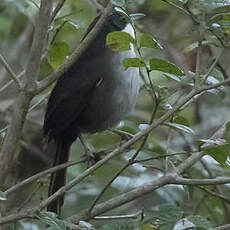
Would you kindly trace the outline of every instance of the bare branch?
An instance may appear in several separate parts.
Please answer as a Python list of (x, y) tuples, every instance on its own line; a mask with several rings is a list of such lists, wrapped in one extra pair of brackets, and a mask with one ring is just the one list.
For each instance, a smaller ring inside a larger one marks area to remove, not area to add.
[(144, 214), (143, 210), (141, 210), (134, 214), (125, 215), (113, 216), (99, 216), (92, 218), (95, 220), (112, 220), (127, 219), (135, 219), (140, 216), (141, 216), (142, 219), (144, 215)]
[(177, 177), (173, 183), (173, 184), (188, 185), (213, 185), (222, 184), (226, 184), (230, 183), (230, 177), (222, 178), (224, 177), (212, 179), (188, 179), (180, 177)]
[(66, 1), (67, 0), (60, 0), (53, 12), (50, 19), (50, 25), (54, 20), (55, 18), (58, 13), (63, 6)]
[(36, 88), (36, 82), (39, 75), (41, 59), (44, 41), (46, 37), (48, 28), (48, 24), (51, 12), (52, 6), (52, 1), (42, 0), (40, 9), (38, 17), (36, 23), (35, 32), (30, 55), (27, 66), (25, 72), (25, 77), (23, 80), (23, 84), (25, 88), (19, 95), (15, 100), (11, 122), (8, 129), (6, 136), (3, 143), (2, 150), (0, 154), (0, 172), (1, 170), (0, 179), (0, 184), (3, 186), (8, 174), (12, 166), (13, 158), (17, 148), (24, 124), (27, 113)]
[(225, 224), (227, 225), (223, 225), (218, 227), (212, 228), (207, 229), (209, 230), (229, 230), (230, 228), (230, 224)]
[(81, 161), (69, 162), (61, 164), (56, 166), (43, 171), (36, 174), (24, 180), (10, 188), (4, 192), (7, 195), (13, 192), (14, 192), (20, 188), (31, 182), (40, 178), (48, 174), (50, 174), (66, 168), (71, 166), (85, 162), (85, 160), (83, 160)]
[(10, 66), (1, 54), (0, 55), (0, 61), (5, 68), (9, 74), (10, 78), (15, 82), (19, 90), (23, 89), (22, 88), (22, 87), (21, 83), (17, 77), (17, 76), (14, 72)]
[[(11, 80), (3, 86), (2, 87), (1, 89), (0, 87), (0, 93), (1, 93), (14, 83), (14, 80)], [(15, 78), (19, 81), (21, 77), (25, 74), (25, 71), (23, 71)]]

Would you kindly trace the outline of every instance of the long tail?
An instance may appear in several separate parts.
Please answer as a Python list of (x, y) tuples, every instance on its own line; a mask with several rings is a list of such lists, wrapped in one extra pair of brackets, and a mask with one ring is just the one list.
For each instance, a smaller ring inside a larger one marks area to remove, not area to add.
[[(65, 185), (66, 181), (66, 169), (64, 169), (52, 174), (51, 177), (49, 187), (49, 193), (48, 195), (50, 196), (56, 192), (58, 190)], [(58, 142), (56, 152), (54, 166), (65, 163), (67, 162), (69, 158), (69, 154), (70, 144), (65, 142)], [(64, 202), (64, 195), (59, 197), (47, 206), (47, 210), (53, 212), (57, 213), (59, 216), (61, 212), (61, 208)]]

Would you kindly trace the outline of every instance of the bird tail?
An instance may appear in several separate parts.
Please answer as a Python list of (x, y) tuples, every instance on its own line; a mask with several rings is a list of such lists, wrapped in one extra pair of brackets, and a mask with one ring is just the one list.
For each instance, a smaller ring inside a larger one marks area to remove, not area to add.
[[(58, 190), (65, 185), (66, 181), (66, 169), (62, 169), (62, 170), (56, 172), (51, 175), (51, 177), (49, 187), (49, 191), (48, 195), (50, 196), (56, 192)], [(68, 161), (69, 157), (70, 144), (65, 142), (58, 142), (57, 145), (56, 153), (55, 157), (54, 166), (65, 163)], [(53, 212), (57, 213), (59, 216), (61, 212), (61, 208), (64, 202), (64, 195), (63, 195), (61, 196), (60, 196), (55, 200), (47, 206), (47, 210)]]

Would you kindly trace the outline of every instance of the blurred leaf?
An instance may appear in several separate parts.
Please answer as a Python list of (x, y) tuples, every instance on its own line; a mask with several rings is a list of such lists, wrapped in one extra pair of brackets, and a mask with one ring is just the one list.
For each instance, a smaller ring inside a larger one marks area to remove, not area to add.
[(228, 158), (230, 148), (230, 144), (223, 144), (225, 145), (213, 146), (209, 146), (202, 148), (203, 151), (207, 153), (212, 157), (220, 164), (224, 166), (226, 166), (227, 156)]
[(49, 63), (47, 59), (47, 57), (46, 57), (42, 60), (41, 67), (41, 68), (39, 80), (41, 80), (45, 78), (47, 76), (52, 73), (54, 69), (52, 67)]
[(139, 129), (142, 131), (148, 128), (149, 126), (149, 124), (139, 124)]
[[(190, 52), (195, 49), (198, 48), (199, 44), (199, 42), (195, 42), (191, 44), (186, 47), (185, 46), (184, 52), (186, 53)], [(211, 40), (204, 40), (206, 41), (202, 41), (202, 46), (210, 44), (213, 44), (213, 41)]]
[(208, 93), (214, 94), (215, 95), (222, 99), (224, 99), (227, 95), (225, 91), (225, 90), (224, 86), (221, 86), (216, 89), (212, 89), (205, 91)]
[(187, 126), (181, 124), (168, 122), (164, 124), (168, 125), (170, 127), (180, 130), (183, 132), (190, 134), (194, 134), (193, 135), (195, 134), (194, 130)]
[(128, 69), (130, 67), (144, 67), (145, 65), (145, 64), (141, 59), (137, 58), (125, 58), (124, 60), (123, 58), (122, 64), (125, 69)]
[(224, 81), (224, 77), (222, 73), (222, 72), (215, 68), (214, 68), (212, 72), (209, 74), (218, 80), (220, 82)]
[(230, 1), (228, 0), (204, 0), (200, 1), (200, 0), (198, 2), (203, 5), (207, 12), (210, 12), (217, 9), (217, 8), (224, 7), (230, 5)]
[(184, 4), (185, 4), (189, 1), (187, 0), (178, 0), (178, 1), (183, 3)]
[(61, 42), (65, 41), (71, 48), (71, 49), (79, 45), (81, 39), (84, 33), (83, 28), (78, 24), (69, 20), (70, 19), (66, 20), (65, 18), (63, 19), (58, 19), (55, 21), (55, 25), (54, 30), (56, 34), (55, 35), (55, 42)]
[(69, 53), (69, 47), (67, 43), (65, 42), (57, 42), (53, 44), (48, 52), (47, 56), (47, 60), (49, 64), (54, 68), (52, 69), (56, 69), (65, 62), (66, 57)]
[(175, 117), (173, 121), (178, 124), (179, 124), (189, 127), (189, 123), (187, 119), (188, 118), (183, 117), (185, 116), (179, 116), (179, 115)]
[(175, 225), (173, 229), (174, 230), (183, 230), (190, 229), (194, 229), (195, 225), (190, 221), (186, 218), (182, 218), (184, 219), (180, 219)]
[(103, 226), (101, 230), (135, 230), (137, 229), (136, 226), (135, 222), (133, 221), (128, 220), (124, 221), (125, 220), (121, 220), (119, 221), (114, 222), (112, 221), (111, 223), (111, 221)]
[(114, 31), (114, 32), (109, 33), (106, 38), (106, 46), (108, 46), (114, 51), (121, 51), (130, 50), (130, 43), (135, 43), (135, 41), (133, 37), (129, 34), (125, 32), (118, 31)]
[(159, 229), (158, 226), (154, 226), (153, 224), (145, 224), (141, 226), (140, 229), (141, 230), (158, 230)]
[(0, 191), (0, 200), (3, 201), (7, 200), (6, 194), (4, 192)]
[(159, 71), (166, 73), (168, 73), (173, 74), (178, 76), (182, 76), (184, 75), (182, 71), (176, 66), (173, 64), (161, 59), (154, 58), (150, 60), (150, 71), (156, 70)]
[(126, 0), (112, 0), (112, 4), (114, 4), (116, 6), (122, 7), (126, 5)]
[(160, 230), (169, 230), (173, 229), (173, 228), (177, 221), (181, 219), (183, 214), (183, 213), (180, 207), (173, 205), (168, 204), (164, 204), (159, 206), (159, 210), (156, 217), (160, 220), (159, 221)]
[(140, 48), (144, 47), (149, 48), (162, 48), (150, 35), (146, 34), (142, 34), (140, 37)]
[(225, 131), (223, 135), (223, 139), (224, 139), (230, 143), (230, 121), (228, 121), (227, 123), (226, 121), (225, 127)]
[(202, 143), (204, 143), (212, 145), (221, 145), (226, 144), (226, 140), (218, 138), (219, 139), (200, 139), (199, 141)]
[(61, 220), (57, 218), (57, 214), (52, 212), (39, 212), (36, 216), (44, 223), (49, 225), (51, 227), (48, 229), (53, 230), (66, 230), (67, 228), (65, 226), (64, 222)]
[(208, 229), (212, 227), (212, 224), (205, 218), (201, 216), (197, 215), (193, 216), (191, 216), (185, 217), (189, 220), (195, 225), (197, 229), (204, 229), (204, 230)]
[(179, 82), (183, 79), (182, 78), (175, 75), (174, 74), (164, 73), (164, 77), (165, 75), (166, 77)]

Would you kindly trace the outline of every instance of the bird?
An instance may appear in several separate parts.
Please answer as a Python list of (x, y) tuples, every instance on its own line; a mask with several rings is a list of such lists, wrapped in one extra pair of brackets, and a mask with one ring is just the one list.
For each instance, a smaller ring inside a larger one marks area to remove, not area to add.
[[(137, 57), (131, 43), (131, 49), (127, 51), (115, 52), (106, 46), (106, 37), (108, 33), (115, 31), (123, 31), (128, 33), (134, 37), (134, 31), (126, 15), (121, 11), (114, 9), (106, 21), (103, 27), (94, 40), (77, 61), (70, 66), (60, 77), (57, 81), (51, 93), (47, 104), (43, 128), (44, 135), (48, 140), (48, 142), (53, 141), (56, 143), (56, 153), (53, 166), (67, 162), (69, 158), (70, 148), (73, 142), (83, 134), (87, 134), (100, 132), (115, 126), (131, 112), (135, 105), (139, 89), (139, 68), (129, 68), (125, 70), (121, 63), (124, 58), (130, 58)], [(51, 175), (49, 190), (49, 196), (65, 185), (66, 175), (66, 169), (57, 172)], [(48, 205), (47, 210), (59, 214), (64, 201), (64, 196), (58, 198)], [(83, 38), (83, 40), (96, 23), (100, 17), (100, 14), (94, 20)]]

